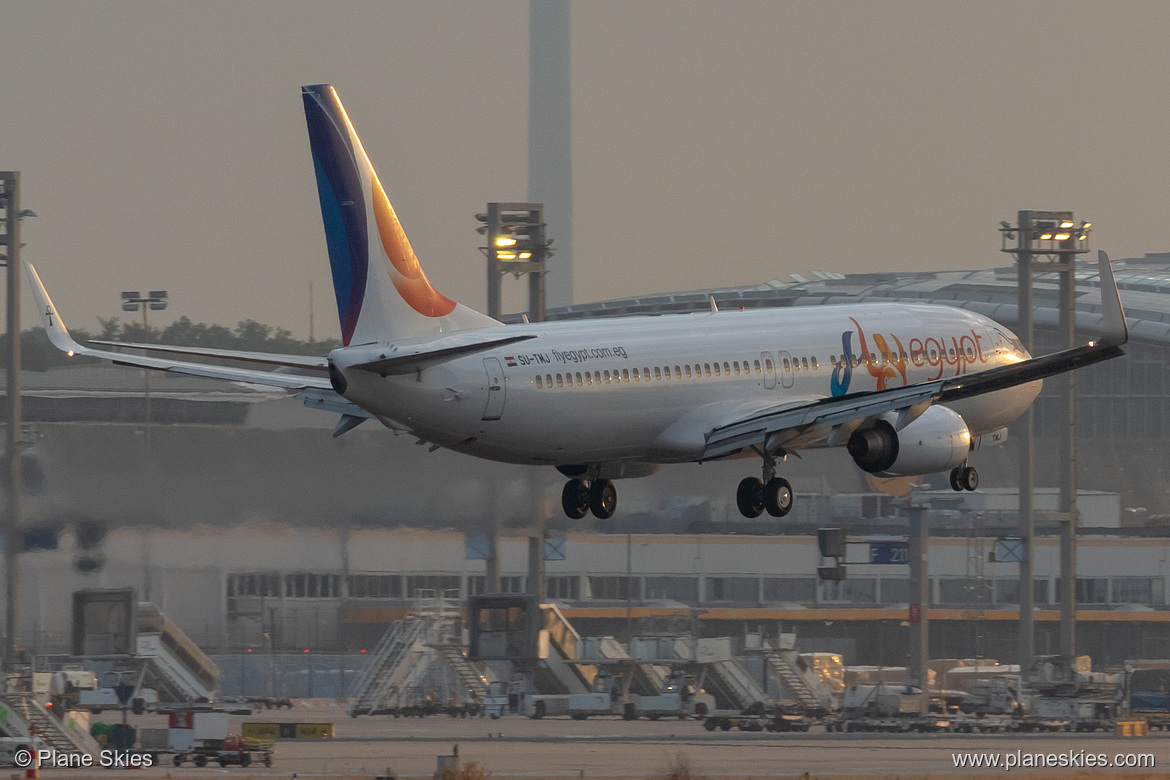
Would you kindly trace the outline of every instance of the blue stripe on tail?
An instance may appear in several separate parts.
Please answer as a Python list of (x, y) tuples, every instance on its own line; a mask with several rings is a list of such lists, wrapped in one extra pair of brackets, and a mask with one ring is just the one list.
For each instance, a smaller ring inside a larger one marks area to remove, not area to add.
[(360, 176), (350, 144), (341, 106), (334, 90), (326, 85), (303, 87), (303, 99), (318, 188), (319, 196), (341, 327), (343, 344), (349, 345), (358, 321), (364, 299), (368, 277), (368, 240), (365, 199)]

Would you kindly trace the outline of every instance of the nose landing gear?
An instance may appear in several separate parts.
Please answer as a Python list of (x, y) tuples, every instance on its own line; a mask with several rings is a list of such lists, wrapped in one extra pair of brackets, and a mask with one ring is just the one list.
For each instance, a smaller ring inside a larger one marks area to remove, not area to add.
[(748, 518), (757, 518), (766, 510), (770, 516), (780, 518), (789, 514), (793, 505), (793, 490), (790, 482), (783, 478), (775, 476), (775, 456), (763, 453), (763, 479), (749, 477), (742, 480), (737, 487), (737, 505), (742, 515)]
[(594, 479), (590, 482), (580, 479), (570, 479), (562, 490), (562, 507), (566, 515), (571, 519), (582, 519), (591, 511), (598, 519), (608, 519), (615, 513), (617, 502), (617, 491), (612, 481), (607, 479)]

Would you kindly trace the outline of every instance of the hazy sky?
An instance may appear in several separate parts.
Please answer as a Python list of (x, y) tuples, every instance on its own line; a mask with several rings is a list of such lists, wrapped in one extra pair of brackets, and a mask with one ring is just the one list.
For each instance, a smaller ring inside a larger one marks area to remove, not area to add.
[[(1170, 185), (1169, 2), (604, 2), (572, 0), (575, 297), (583, 302), (647, 292), (762, 282), (813, 269), (838, 271), (947, 269), (1003, 264), (997, 226), (1021, 209), (1070, 209), (1094, 223), (1093, 245), (1120, 257), (1170, 249), (1166, 208)], [(432, 281), (442, 292), (478, 309), (484, 306), (485, 274), (473, 217), (487, 201), (526, 199), (527, 2), (0, 2), (0, 169), (22, 170), (24, 204), (40, 215), (24, 224), (25, 258), (35, 263), (68, 324), (94, 328), (97, 316), (117, 315), (121, 289), (169, 289), (170, 315), (230, 324), (249, 317), (308, 335), (308, 283), (314, 284), (317, 337), (339, 332), (298, 87), (324, 81), (335, 84)]]

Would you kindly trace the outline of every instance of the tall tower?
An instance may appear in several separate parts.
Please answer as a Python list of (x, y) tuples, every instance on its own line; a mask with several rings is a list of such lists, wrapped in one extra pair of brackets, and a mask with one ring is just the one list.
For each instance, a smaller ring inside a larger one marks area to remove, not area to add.
[(530, 0), (530, 60), (528, 148), (528, 201), (543, 203), (547, 236), (554, 241), (555, 254), (548, 261), (545, 281), (547, 306), (551, 308), (573, 304), (572, 225), (571, 82), (570, 77), (570, 0)]

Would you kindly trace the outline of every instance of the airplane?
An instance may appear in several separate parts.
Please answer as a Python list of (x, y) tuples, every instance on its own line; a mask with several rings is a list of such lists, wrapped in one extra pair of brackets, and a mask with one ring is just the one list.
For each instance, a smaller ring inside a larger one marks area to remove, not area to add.
[[(57, 349), (137, 367), (282, 388), (296, 393), (306, 405), (341, 415), (333, 436), (340, 436), (370, 418), (431, 445), (494, 461), (554, 467), (566, 478), (561, 507), (571, 519), (613, 517), (617, 504), (616, 479), (648, 476), (668, 464), (759, 457), (762, 474), (743, 478), (736, 490), (737, 507), (745, 517), (785, 517), (793, 507), (793, 486), (777, 472), (786, 457), (813, 448), (844, 447), (861, 470), (886, 477), (948, 472), (954, 490), (976, 490), (979, 474), (968, 462), (970, 451), (1003, 441), (1009, 423), (1027, 410), (1039, 393), (1043, 378), (1121, 356), (1129, 335), (1108, 256), (1100, 251), (1101, 338), (1053, 354), (1033, 358), (1010, 330), (985, 316), (949, 306), (879, 303), (719, 311), (712, 297), (709, 312), (506, 325), (440, 294), (430, 283), (332, 85), (303, 86), (302, 95), (344, 346), (320, 357), (102, 341), (81, 345), (71, 337), (32, 265), (24, 264), (47, 333)], [(201, 363), (199, 359), (227, 359), (270, 368)], [(141, 355), (96, 348), (114, 346), (142, 351)]]

